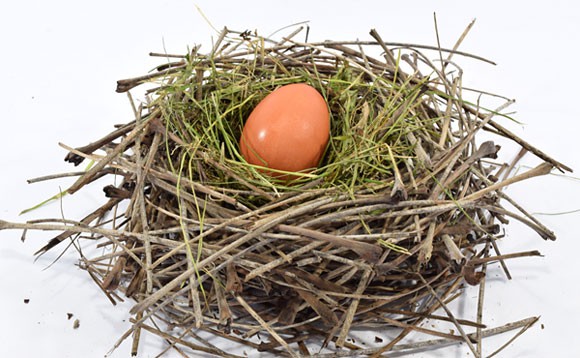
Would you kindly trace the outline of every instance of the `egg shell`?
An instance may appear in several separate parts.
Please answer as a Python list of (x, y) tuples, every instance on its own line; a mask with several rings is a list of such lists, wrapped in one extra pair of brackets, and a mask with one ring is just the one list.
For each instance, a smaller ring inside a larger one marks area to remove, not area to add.
[(273, 169), (292, 172), (308, 171), (318, 166), (327, 145), (330, 134), (330, 124), (328, 107), (326, 102), (320, 93), (310, 85), (300, 83), (286, 85), (278, 88), (268, 95), (257, 105), (248, 118), (244, 127), (240, 140), (241, 153), (247, 162)]

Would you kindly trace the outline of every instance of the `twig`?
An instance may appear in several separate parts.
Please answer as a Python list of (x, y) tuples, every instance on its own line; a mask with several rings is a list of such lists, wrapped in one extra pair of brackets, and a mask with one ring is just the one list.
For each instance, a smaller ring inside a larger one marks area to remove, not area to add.
[(235, 295), (236, 299), (242, 306), (271, 336), (284, 347), (289, 354), (293, 357), (299, 358), (301, 356), (294, 351), (280, 335), (268, 325), (258, 313), (239, 295)]

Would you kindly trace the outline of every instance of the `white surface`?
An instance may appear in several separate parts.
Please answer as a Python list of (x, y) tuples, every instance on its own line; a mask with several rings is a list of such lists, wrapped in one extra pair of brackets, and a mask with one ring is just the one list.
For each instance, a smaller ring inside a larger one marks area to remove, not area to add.
[[(116, 1), (82, 2), (58, 0), (12, 1), (0, 11), (1, 80), (0, 183), (0, 219), (21, 221), (62, 215), (58, 204), (21, 217), (17, 213), (66, 187), (67, 181), (27, 185), (25, 179), (74, 169), (62, 161), (66, 152), (57, 146), (58, 141), (77, 147), (108, 133), (114, 124), (128, 122), (132, 114), (125, 95), (115, 93), (115, 80), (143, 74), (161, 60), (148, 58), (149, 51), (183, 53), (197, 43), (209, 44), (215, 34), (196, 10), (193, 1)], [(464, 85), (516, 98), (516, 117), (526, 125), (512, 127), (525, 139), (578, 170), (578, 74), (580, 10), (574, 1), (526, 2), (484, 1), (464, 6), (462, 1), (365, 2), (323, 1), (260, 2), (247, 0), (228, 3), (213, 0), (197, 2), (216, 28), (255, 29), (266, 35), (285, 25), (310, 20), (310, 40), (369, 38), (368, 31), (375, 27), (385, 40), (429, 44), (436, 44), (432, 14), (436, 10), (442, 46), (451, 47), (473, 17), (478, 21), (460, 49), (492, 59), (499, 64), (495, 67), (456, 57), (465, 70)], [(0, 232), (0, 357), (102, 357), (127, 327), (129, 303), (113, 308), (84, 272), (74, 266), (76, 255), (72, 250), (53, 266), (47, 268), (54, 254), (35, 262), (32, 255), (51, 235), (31, 234), (27, 242), (20, 243), (20, 232)], [(579, 249), (577, 227), (579, 212), (565, 215), (539, 217), (559, 236), (556, 242), (543, 242), (535, 233), (518, 225), (510, 225), (502, 251), (539, 249), (546, 257), (515, 260), (509, 265), (515, 280), (506, 283), (499, 275), (487, 292), (485, 320), (492, 325), (541, 314), (540, 324), (533, 327), (499, 356), (504, 357), (580, 357), (575, 331), (580, 317), (580, 297), (576, 267)], [(580, 209), (580, 181), (554, 176), (511, 187), (509, 193), (532, 212), (557, 212)], [(78, 219), (85, 213), (79, 201), (88, 208), (101, 200), (99, 190), (65, 199), (61, 207), (67, 217)], [(472, 356), (465, 348), (418, 353), (415, 357)], [(139, 356), (152, 357), (158, 353), (157, 343), (149, 338)], [(127, 357), (131, 344), (125, 343), (112, 356)], [(502, 341), (493, 339), (485, 349), (489, 353)], [(80, 329), (72, 329), (74, 318), (80, 319)], [(500, 153), (507, 161), (513, 153)], [(67, 312), (75, 314), (73, 319), (67, 320)]]

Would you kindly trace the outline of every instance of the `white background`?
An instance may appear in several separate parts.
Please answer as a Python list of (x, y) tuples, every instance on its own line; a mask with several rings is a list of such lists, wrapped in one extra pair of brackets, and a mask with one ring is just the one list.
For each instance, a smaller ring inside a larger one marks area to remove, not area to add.
[[(131, 120), (131, 109), (125, 95), (114, 93), (116, 80), (143, 74), (163, 59), (148, 59), (148, 52), (186, 53), (188, 47), (201, 43), (206, 50), (216, 34), (195, 8), (197, 3), (216, 28), (257, 29), (266, 36), (285, 25), (310, 20), (310, 40), (369, 39), (368, 31), (375, 27), (385, 40), (436, 45), (433, 16), (436, 11), (442, 46), (451, 47), (472, 18), (478, 21), (460, 49), (495, 60), (497, 67), (462, 58), (456, 58), (464, 69), (464, 85), (516, 98), (516, 118), (524, 124), (510, 127), (529, 142), (578, 170), (578, 109), (580, 10), (574, 1), (525, 2), (489, 1), (418, 1), (408, 2), (292, 1), (284, 2), (239, 0), (226, 5), (224, 1), (159, 1), (143, 0), (84, 2), (59, 0), (47, 1), (7, 1), (0, 6), (0, 219), (18, 221), (63, 215), (77, 220), (103, 200), (99, 191), (74, 196), (29, 215), (18, 216), (19, 212), (67, 187), (70, 180), (28, 185), (26, 179), (42, 175), (75, 170), (62, 160), (66, 152), (56, 144), (60, 141), (72, 146), (83, 145), (111, 131), (113, 125)], [(24, 244), (20, 240), (20, 232), (0, 232), (0, 357), (102, 357), (127, 328), (129, 303), (113, 308), (84, 272), (75, 267), (75, 252), (67, 253), (58, 263), (47, 269), (57, 252), (34, 262), (32, 253), (46, 242), (50, 234), (32, 234)], [(559, 236), (557, 242), (545, 242), (533, 232), (517, 224), (509, 225), (502, 247), (504, 252), (538, 249), (546, 256), (510, 261), (513, 281), (505, 281), (498, 270), (492, 271), (484, 319), (492, 326), (535, 315), (542, 315), (539, 323), (508, 348), (500, 357), (580, 357), (576, 331), (580, 317), (580, 292), (578, 288), (578, 227), (580, 212), (554, 216), (537, 216)], [(579, 210), (580, 180), (553, 175), (511, 187), (508, 192), (531, 212), (551, 213)], [(417, 357), (472, 356), (464, 349), (416, 353)], [(146, 339), (140, 357), (154, 357), (158, 352), (157, 341)], [(127, 358), (130, 344), (125, 343), (112, 356)], [(491, 340), (484, 347), (489, 354), (502, 340)], [(507, 147), (499, 153), (508, 161), (514, 153)], [(468, 302), (474, 302), (475, 291), (468, 291)], [(76, 317), (81, 321), (78, 330), (72, 327)], [(525, 163), (537, 164), (530, 156)], [(75, 317), (67, 320), (69, 311)]]

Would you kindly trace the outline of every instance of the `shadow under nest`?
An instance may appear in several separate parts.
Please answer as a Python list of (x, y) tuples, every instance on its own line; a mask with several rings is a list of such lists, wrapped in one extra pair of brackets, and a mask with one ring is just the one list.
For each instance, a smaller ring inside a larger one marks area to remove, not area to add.
[[(436, 48), (440, 62), (433, 63), (424, 53), (428, 47), (386, 43), (372, 30), (372, 41), (302, 43), (296, 39), (298, 31), (277, 42), (252, 34), (224, 30), (209, 54), (200, 54), (198, 47), (185, 56), (164, 55), (169, 61), (143, 77), (118, 81), (118, 92), (125, 92), (141, 84), (149, 83), (145, 102), (134, 106), (136, 119), (90, 145), (72, 150), (66, 159), (77, 165), (88, 157), (96, 161), (67, 192), (71, 194), (102, 176), (115, 177), (120, 184), (104, 187), (108, 201), (78, 223), (69, 224), (38, 253), (44, 253), (66, 239), (80, 239), (88, 233), (105, 251), (95, 257), (81, 256), (81, 264), (114, 303), (121, 293), (135, 300), (133, 326), (118, 343), (134, 332), (136, 343), (142, 329), (157, 334), (177, 350), (236, 357), (198, 334), (202, 330), (254, 349), (282, 356), (310, 356), (324, 347), (348, 355), (373, 355), (404, 349), (397, 343), (413, 330), (435, 337), (433, 345), (463, 342), (471, 346), (485, 334), (485, 323), (433, 313), (458, 294), (464, 284), (484, 285), (486, 263), (540, 254), (536, 251), (501, 255), (495, 242), (509, 218), (523, 222), (545, 239), (555, 239), (554, 234), (510, 199), (501, 189), (511, 184), (558, 169), (570, 170), (508, 131), (494, 119), (512, 120), (501, 112), (511, 101), (493, 111), (462, 100), (461, 75), (450, 57), (472, 55)], [(246, 118), (261, 98), (283, 84), (306, 82), (323, 94), (331, 113), (331, 139), (320, 167), (290, 183), (274, 180), (243, 160), (236, 145)], [(500, 148), (491, 141), (477, 143), (477, 134), (483, 130), (510, 139), (542, 160), (537, 168), (512, 176), (518, 158), (509, 164), (494, 161)], [(401, 329), (394, 339), (374, 347), (357, 345), (347, 338), (354, 329), (383, 330), (389, 326)], [(427, 319), (447, 321), (459, 327), (454, 334), (421, 326)], [(518, 212), (507, 211), (501, 202), (510, 202)], [(528, 320), (510, 330), (533, 323)], [(479, 330), (479, 337), (466, 332)]]

